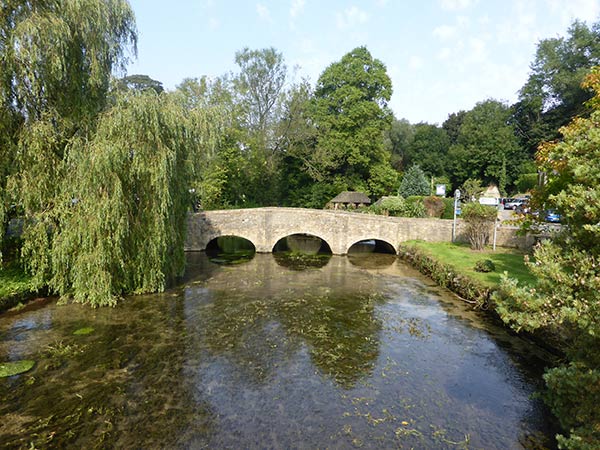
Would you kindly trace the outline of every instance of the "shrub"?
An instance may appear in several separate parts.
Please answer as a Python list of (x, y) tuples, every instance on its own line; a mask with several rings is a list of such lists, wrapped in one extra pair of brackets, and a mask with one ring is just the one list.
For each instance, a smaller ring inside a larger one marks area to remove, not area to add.
[(427, 216), (432, 217), (440, 218), (444, 212), (445, 206), (444, 201), (439, 197), (434, 196), (424, 197), (423, 202), (426, 210)]
[(474, 267), (474, 271), (485, 273), (492, 272), (496, 269), (495, 265), (493, 261), (489, 259), (482, 259), (477, 261)]
[(444, 208), (441, 218), (444, 219), (453, 219), (454, 215), (454, 198), (443, 198)]
[(418, 165), (414, 165), (410, 168), (409, 168), (402, 179), (398, 193), (401, 196), (405, 198), (415, 195), (428, 195), (430, 192), (430, 184), (425, 175)]
[(423, 196), (409, 196), (406, 200), (406, 207), (404, 217), (410, 217), (421, 218), (426, 217), (427, 214), (425, 206), (423, 202)]
[(423, 204), (422, 197), (414, 196), (405, 199), (396, 195), (395, 197), (388, 197), (384, 198), (375, 204), (368, 208), (368, 212), (376, 214), (393, 216), (398, 217), (416, 217), (418, 218), (426, 216), (425, 206)]
[(493, 207), (482, 205), (477, 202), (463, 204), (462, 211), (462, 219), (467, 223), (466, 232), (472, 249), (477, 250), (482, 250), (489, 240), (491, 228), (495, 221), (497, 216), (497, 210)]

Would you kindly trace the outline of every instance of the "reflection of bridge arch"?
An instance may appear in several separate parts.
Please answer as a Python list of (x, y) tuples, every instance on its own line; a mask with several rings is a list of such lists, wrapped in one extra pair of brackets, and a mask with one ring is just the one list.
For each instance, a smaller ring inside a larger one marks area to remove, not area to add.
[(358, 252), (373, 251), (380, 253), (389, 253), (393, 254), (398, 253), (394, 245), (386, 241), (373, 238), (369, 238), (353, 243), (348, 249), (347, 253), (351, 253), (354, 251)]
[(185, 249), (193, 251), (205, 250), (207, 243), (217, 237), (227, 235), (239, 236), (252, 242), (259, 253), (270, 253), (278, 240), (293, 234), (310, 234), (321, 238), (329, 245), (333, 254), (346, 254), (352, 245), (362, 240), (373, 239), (389, 243), (396, 253), (400, 242), (415, 239), (440, 242), (452, 240), (452, 220), (386, 217), (381, 216), (342, 211), (271, 207), (267, 208), (209, 211), (192, 214), (188, 217), (188, 228)]

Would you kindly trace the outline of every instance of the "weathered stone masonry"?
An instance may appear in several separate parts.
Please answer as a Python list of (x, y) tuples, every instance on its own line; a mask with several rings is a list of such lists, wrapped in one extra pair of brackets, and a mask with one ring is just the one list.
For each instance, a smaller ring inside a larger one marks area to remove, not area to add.
[[(208, 243), (219, 236), (238, 236), (247, 239), (253, 243), (258, 253), (271, 252), (278, 240), (293, 234), (309, 234), (319, 237), (328, 243), (333, 253), (340, 255), (346, 254), (352, 245), (362, 240), (377, 239), (389, 243), (397, 252), (399, 243), (409, 240), (417, 239), (434, 242), (450, 242), (452, 237), (452, 220), (389, 217), (352, 212), (295, 208), (264, 208), (209, 211), (192, 214), (188, 217), (188, 225), (185, 249), (189, 251), (204, 251)], [(497, 245), (501, 246), (526, 248), (533, 244), (533, 236), (517, 236), (515, 228), (498, 228)], [(463, 225), (459, 220), (457, 231), (457, 239), (464, 242)]]

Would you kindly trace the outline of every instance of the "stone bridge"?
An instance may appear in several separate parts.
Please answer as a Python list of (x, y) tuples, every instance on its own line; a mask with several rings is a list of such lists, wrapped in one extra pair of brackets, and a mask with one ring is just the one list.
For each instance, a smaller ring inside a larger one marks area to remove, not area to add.
[[(262, 253), (272, 252), (279, 240), (294, 234), (306, 234), (318, 237), (328, 244), (333, 254), (342, 255), (347, 254), (352, 245), (363, 240), (376, 240), (389, 244), (397, 254), (399, 242), (417, 239), (434, 242), (450, 242), (452, 238), (452, 220), (421, 218), (408, 218), (390, 217), (335, 210), (323, 210), (296, 208), (267, 207), (265, 208), (207, 211), (189, 215), (185, 251), (203, 251), (211, 241), (220, 236), (236, 236), (244, 238), (253, 243), (257, 252)], [(517, 236), (515, 228), (498, 228), (497, 245), (512, 247), (526, 247), (530, 245), (528, 238)], [(459, 220), (457, 235), (459, 240), (464, 240), (462, 225)]]

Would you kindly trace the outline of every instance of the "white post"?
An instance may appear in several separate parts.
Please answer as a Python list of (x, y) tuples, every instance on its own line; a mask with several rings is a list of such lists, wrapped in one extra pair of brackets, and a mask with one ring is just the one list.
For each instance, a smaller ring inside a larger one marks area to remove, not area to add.
[(496, 218), (494, 222), (494, 226), (493, 243), (493, 251), (497, 250), (496, 249), (496, 248), (497, 229), (499, 221), (498, 214), (500, 210), (501, 206), (501, 203), (499, 203), (497, 209), (497, 214)]

